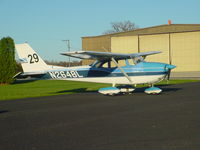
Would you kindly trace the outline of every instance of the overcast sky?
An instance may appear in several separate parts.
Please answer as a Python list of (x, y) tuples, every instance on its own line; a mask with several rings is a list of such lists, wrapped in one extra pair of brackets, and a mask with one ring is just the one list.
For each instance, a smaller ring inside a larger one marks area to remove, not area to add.
[(166, 24), (170, 18), (174, 24), (200, 24), (200, 0), (0, 0), (0, 38), (7, 36), (12, 37), (16, 43), (21, 43), (28, 42), (39, 54), (43, 58), (47, 60), (67, 60), (66, 56), (62, 56), (58, 53), (66, 51), (66, 44), (62, 40), (68, 39), (71, 40), (72, 50), (80, 50), (82, 45), (81, 41), (81, 37), (88, 36), (101, 35), (106, 30), (110, 29), (110, 23), (112, 22), (129, 20), (135, 23), (140, 28)]

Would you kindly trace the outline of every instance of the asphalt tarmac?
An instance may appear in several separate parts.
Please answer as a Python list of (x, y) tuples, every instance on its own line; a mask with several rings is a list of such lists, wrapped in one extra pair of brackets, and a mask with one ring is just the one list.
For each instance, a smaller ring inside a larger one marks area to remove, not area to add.
[(139, 89), (133, 95), (115, 96), (104, 96), (97, 93), (83, 93), (71, 95), (65, 95), (37, 98), (31, 98), (19, 100), (1, 101), (0, 104), (0, 150), (200, 150), (200, 83), (189, 83), (187, 84), (173, 85), (160, 87), (163, 89), (163, 93), (159, 95), (147, 95), (141, 91), (145, 89)]

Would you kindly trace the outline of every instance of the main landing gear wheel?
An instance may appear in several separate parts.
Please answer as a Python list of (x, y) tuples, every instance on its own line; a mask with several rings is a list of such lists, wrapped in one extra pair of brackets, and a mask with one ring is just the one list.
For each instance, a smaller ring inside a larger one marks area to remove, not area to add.
[(152, 87), (145, 89), (145, 93), (155, 95), (160, 94), (162, 91), (160, 88), (152, 86)]

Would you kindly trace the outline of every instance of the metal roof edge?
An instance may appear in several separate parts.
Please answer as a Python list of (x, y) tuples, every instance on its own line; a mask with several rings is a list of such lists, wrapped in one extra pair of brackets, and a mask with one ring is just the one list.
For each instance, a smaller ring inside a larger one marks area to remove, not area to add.
[(160, 27), (169, 26), (187, 26), (185, 25), (192, 26), (200, 26), (200, 24), (169, 24), (171, 25), (167, 24), (161, 24), (163, 25), (158, 25), (149, 27), (139, 28), (137, 29), (124, 32), (121, 32), (109, 34), (104, 34), (96, 36), (89, 36), (81, 37), (82, 39), (85, 38), (94, 38), (107, 36), (111, 37), (112, 36), (117, 36), (119, 34), (132, 32), (137, 31), (148, 29)]

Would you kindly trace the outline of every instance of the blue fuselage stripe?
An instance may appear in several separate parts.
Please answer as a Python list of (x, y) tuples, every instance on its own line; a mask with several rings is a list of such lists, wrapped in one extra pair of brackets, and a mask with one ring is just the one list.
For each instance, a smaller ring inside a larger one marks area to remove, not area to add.
[[(89, 71), (77, 71), (78, 73), (84, 77), (119, 77), (124, 76), (124, 74), (120, 72), (112, 72), (96, 71), (93, 70)], [(167, 73), (162, 71), (160, 72), (131, 72), (127, 73), (129, 77), (130, 76), (140, 76), (155, 75), (162, 75)]]

